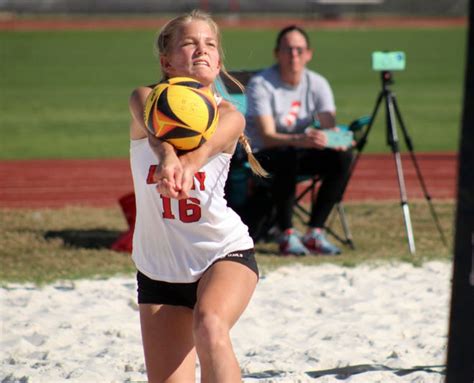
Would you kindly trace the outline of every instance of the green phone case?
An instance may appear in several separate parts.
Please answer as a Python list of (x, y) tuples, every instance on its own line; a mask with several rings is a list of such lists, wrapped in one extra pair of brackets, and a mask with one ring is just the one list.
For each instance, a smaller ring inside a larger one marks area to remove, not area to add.
[(353, 137), (353, 131), (331, 130), (327, 130), (323, 132), (326, 134), (328, 141), (326, 146), (329, 148), (344, 147), (349, 147), (352, 145)]

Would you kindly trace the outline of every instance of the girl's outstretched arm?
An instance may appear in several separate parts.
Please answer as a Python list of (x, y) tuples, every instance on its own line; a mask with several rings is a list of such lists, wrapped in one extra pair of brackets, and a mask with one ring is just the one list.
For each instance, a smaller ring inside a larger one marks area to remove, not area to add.
[(179, 157), (183, 167), (182, 184), (182, 191), (186, 196), (193, 184), (193, 178), (195, 173), (207, 162), (209, 158), (221, 152), (232, 153), (235, 149), (239, 136), (243, 133), (245, 126), (245, 117), (229, 102), (223, 100), (219, 106), (219, 120), (215, 132), (208, 141), (195, 150), (188, 152)]
[(139, 87), (132, 92), (129, 101), (129, 106), (132, 119), (130, 127), (130, 137), (135, 140), (139, 139), (148, 138), (151, 147), (158, 159), (158, 165), (154, 175), (155, 181), (157, 181), (157, 191), (166, 196), (172, 198), (179, 198), (182, 182), (183, 168), (174, 148), (172, 145), (158, 139), (149, 132), (145, 125), (143, 116), (144, 106), (151, 89), (147, 87)]

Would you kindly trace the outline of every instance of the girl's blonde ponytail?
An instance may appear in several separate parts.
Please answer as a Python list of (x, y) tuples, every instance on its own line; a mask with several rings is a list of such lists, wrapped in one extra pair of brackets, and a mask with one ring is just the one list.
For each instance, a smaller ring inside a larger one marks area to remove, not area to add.
[(264, 169), (255, 157), (252, 152), (252, 151), (248, 138), (245, 134), (241, 134), (239, 138), (239, 142), (240, 142), (247, 155), (250, 166), (253, 172), (258, 175), (262, 177), (267, 177), (269, 176), (268, 172)]

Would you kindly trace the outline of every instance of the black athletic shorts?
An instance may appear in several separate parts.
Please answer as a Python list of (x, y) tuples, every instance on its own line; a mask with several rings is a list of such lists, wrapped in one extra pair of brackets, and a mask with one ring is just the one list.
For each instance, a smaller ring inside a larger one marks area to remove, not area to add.
[[(192, 283), (172, 283), (154, 280), (149, 278), (139, 271), (137, 272), (138, 294), (138, 304), (162, 304), (188, 307), (193, 309), (197, 299), (197, 291), (199, 280)], [(214, 262), (229, 261), (237, 262), (246, 266), (256, 273), (258, 278), (259, 274), (258, 267), (256, 262), (254, 249), (247, 249), (247, 250), (232, 252)]]

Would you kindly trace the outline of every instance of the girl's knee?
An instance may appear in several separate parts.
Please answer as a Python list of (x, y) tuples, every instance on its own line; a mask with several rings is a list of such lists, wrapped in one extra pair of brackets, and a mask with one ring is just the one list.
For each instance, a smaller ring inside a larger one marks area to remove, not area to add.
[(225, 322), (220, 318), (218, 314), (213, 312), (209, 312), (197, 309), (195, 312), (193, 324), (193, 333), (195, 340), (197, 346), (209, 347), (214, 348), (225, 343), (229, 333), (229, 329)]

